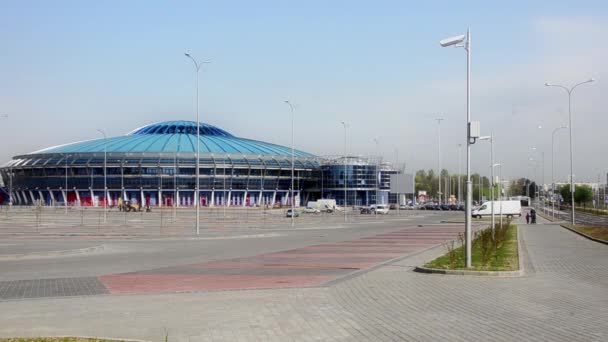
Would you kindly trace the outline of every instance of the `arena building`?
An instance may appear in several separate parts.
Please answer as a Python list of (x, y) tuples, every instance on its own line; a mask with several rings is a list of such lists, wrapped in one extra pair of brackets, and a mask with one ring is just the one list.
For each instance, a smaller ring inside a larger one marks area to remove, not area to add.
[[(117, 204), (119, 197), (152, 206), (195, 206), (195, 178), (197, 124), (190, 121), (169, 121), (149, 125), (134, 130), (126, 135), (79, 142), (48, 148), (27, 154), (13, 157), (1, 170), (4, 183), (11, 186), (14, 204), (31, 204), (40, 202), (46, 205), (64, 205), (102, 206), (105, 199), (110, 207)], [(200, 141), (200, 200), (202, 206), (227, 205), (241, 206), (265, 204), (290, 204), (291, 166), (291, 148), (254, 140), (237, 137), (217, 127), (201, 123), (199, 127)], [(314, 174), (319, 166), (318, 157), (295, 149), (294, 170), (294, 197), (298, 203), (301, 191), (316, 181)], [(107, 185), (107, 195), (104, 197), (104, 178)]]
[[(4, 184), (4, 203), (12, 196), (13, 204), (20, 205), (40, 204), (45, 205), (98, 206), (115, 206), (120, 198), (151, 207), (169, 206), (186, 207), (195, 205), (196, 153), (197, 123), (189, 121), (169, 121), (147, 125), (122, 136), (97, 139), (57, 146), (14, 157), (0, 169), (0, 175)], [(365, 205), (396, 202), (396, 197), (389, 194), (391, 173), (399, 173), (392, 166), (375, 159), (356, 157), (331, 157), (323, 158), (298, 150), (294, 150), (294, 197), (290, 196), (291, 178), (291, 148), (265, 142), (237, 137), (217, 127), (202, 123), (198, 126), (200, 137), (199, 199), (201, 206), (290, 206), (293, 200), (295, 206), (303, 205), (309, 200), (320, 198), (336, 199), (338, 204), (344, 205), (344, 189), (346, 185), (348, 205)]]

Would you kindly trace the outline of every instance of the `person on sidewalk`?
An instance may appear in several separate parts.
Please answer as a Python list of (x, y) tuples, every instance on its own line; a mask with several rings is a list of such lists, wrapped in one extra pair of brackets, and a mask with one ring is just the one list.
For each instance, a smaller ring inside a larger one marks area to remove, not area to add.
[(536, 213), (535, 209), (531, 209), (530, 213), (531, 215), (531, 222), (532, 224), (536, 224)]
[(526, 224), (529, 224), (530, 222), (530, 213), (528, 212), (525, 217), (526, 219)]

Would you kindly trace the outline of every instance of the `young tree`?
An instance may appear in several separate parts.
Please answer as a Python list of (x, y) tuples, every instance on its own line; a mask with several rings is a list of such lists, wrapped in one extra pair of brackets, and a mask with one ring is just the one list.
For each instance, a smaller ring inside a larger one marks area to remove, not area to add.
[(593, 197), (593, 192), (591, 188), (591, 187), (584, 185), (580, 186), (575, 186), (575, 192), (574, 196), (575, 198), (575, 202), (580, 205), (583, 204), (587, 203), (591, 201)]
[(570, 203), (571, 193), (570, 189), (570, 185), (563, 185), (559, 187), (559, 193), (565, 203)]
[[(575, 185), (575, 190), (574, 197), (575, 203), (579, 205), (584, 204), (591, 201), (593, 197), (593, 192), (590, 186), (583, 185)], [(571, 196), (570, 185), (562, 185), (559, 189), (559, 193), (562, 197), (564, 201), (569, 204), (571, 200)]]

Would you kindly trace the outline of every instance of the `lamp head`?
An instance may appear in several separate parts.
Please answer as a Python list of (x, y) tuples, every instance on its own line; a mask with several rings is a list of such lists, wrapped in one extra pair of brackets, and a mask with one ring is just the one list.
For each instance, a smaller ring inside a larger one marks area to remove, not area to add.
[(551, 86), (553, 85), (547, 82), (545, 82), (545, 86)]
[(185, 56), (191, 58), (190, 54), (186, 52), (187, 53), (184, 53)]
[(443, 47), (446, 47), (455, 45), (461, 43), (465, 40), (466, 36), (464, 35), (461, 35), (457, 36), (445, 39), (440, 41), (440, 45)]

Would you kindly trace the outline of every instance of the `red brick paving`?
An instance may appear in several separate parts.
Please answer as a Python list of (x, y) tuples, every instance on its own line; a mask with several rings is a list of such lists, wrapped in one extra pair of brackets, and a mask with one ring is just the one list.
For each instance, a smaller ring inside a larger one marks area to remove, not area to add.
[(332, 276), (291, 275), (287, 276), (277, 275), (270, 276), (260, 275), (212, 275), (146, 274), (123, 274), (102, 276), (99, 278), (112, 294), (133, 294), (202, 291), (232, 289), (239, 289), (299, 287), (312, 286), (331, 280)]
[(366, 269), (395, 258), (405, 256), (439, 244), (444, 241), (454, 239), (462, 229), (460, 226), (412, 227), (411, 228), (355, 240), (309, 246), (295, 249), (222, 261), (214, 261), (168, 267), (132, 273), (105, 275), (98, 278), (112, 294), (133, 294), (240, 289), (298, 287), (316, 286), (358, 270)]

